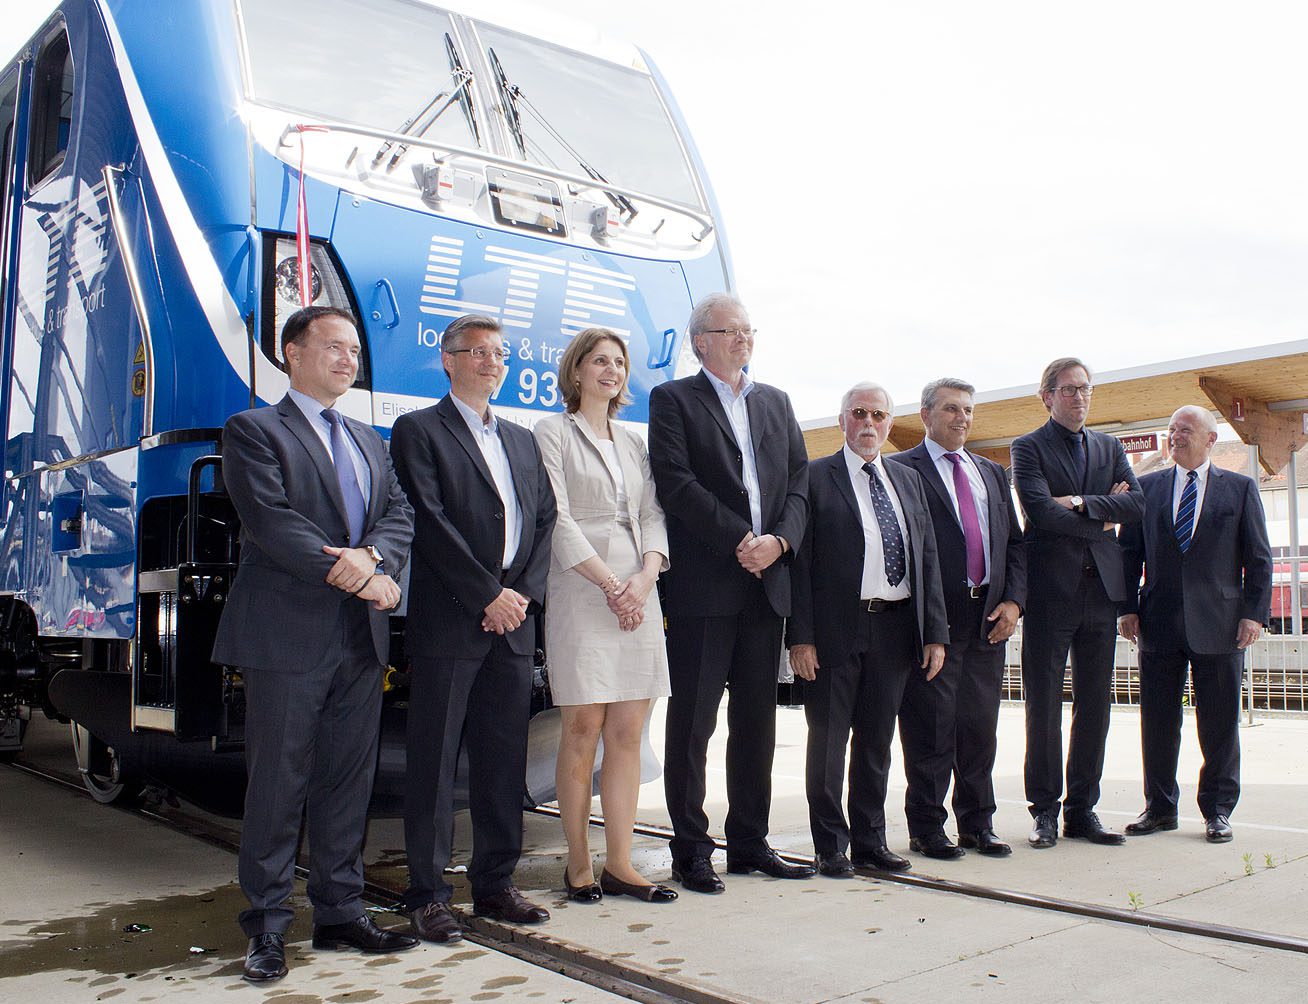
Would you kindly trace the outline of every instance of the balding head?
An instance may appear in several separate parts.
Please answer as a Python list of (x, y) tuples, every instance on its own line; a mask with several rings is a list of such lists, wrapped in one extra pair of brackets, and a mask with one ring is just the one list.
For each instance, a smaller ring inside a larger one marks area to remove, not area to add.
[(1217, 440), (1217, 423), (1210, 410), (1194, 405), (1186, 405), (1176, 410), (1171, 417), (1168, 430), (1168, 448), (1171, 458), (1178, 466), (1187, 470), (1195, 470), (1207, 461)]

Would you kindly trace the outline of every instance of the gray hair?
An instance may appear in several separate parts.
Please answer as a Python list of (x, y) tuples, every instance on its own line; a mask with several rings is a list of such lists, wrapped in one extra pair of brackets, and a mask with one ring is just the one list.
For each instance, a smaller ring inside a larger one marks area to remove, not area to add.
[(1188, 413), (1198, 418), (1205, 431), (1214, 434), (1217, 430), (1217, 422), (1210, 410), (1198, 405), (1183, 405), (1174, 412), (1169, 423), (1182, 413)]
[(441, 337), (440, 346), (442, 353), (448, 352), (461, 348), (465, 335), (472, 331), (483, 330), (496, 332), (502, 335), (503, 327), (499, 321), (487, 315), (467, 314), (457, 318), (448, 325)]
[(922, 391), (920, 407), (928, 411), (934, 408), (939, 391), (946, 389), (956, 390), (975, 397), (975, 387), (966, 381), (957, 378), (945, 377), (930, 381)]
[(889, 391), (877, 382), (864, 381), (854, 385), (842, 395), (840, 410), (842, 414), (848, 409), (850, 402), (855, 395), (862, 392), (878, 392), (885, 398), (887, 411), (893, 414), (894, 408), (894, 403)]
[(692, 351), (698, 361), (704, 361), (695, 339), (707, 329), (712, 312), (722, 309), (736, 309), (747, 314), (747, 310), (741, 300), (733, 294), (725, 292), (714, 292), (706, 295), (695, 304), (687, 323), (687, 331)]

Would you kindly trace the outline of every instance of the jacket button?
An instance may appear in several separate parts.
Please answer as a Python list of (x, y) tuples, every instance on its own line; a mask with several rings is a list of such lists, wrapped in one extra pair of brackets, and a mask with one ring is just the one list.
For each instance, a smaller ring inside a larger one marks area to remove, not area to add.
[(493, 517), (497, 520), (503, 519), (504, 515), (502, 512), (496, 512)]

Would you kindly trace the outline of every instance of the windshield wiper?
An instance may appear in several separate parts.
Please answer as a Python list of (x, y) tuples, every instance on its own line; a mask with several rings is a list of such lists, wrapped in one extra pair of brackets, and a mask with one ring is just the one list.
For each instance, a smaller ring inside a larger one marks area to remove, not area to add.
[[(460, 66), (452, 71), (453, 88), (449, 91), (441, 90), (414, 116), (404, 123), (397, 131), (401, 135), (421, 137), (460, 96), (468, 90), (473, 77), (471, 72)], [(387, 173), (392, 171), (409, 150), (408, 144), (387, 140), (379, 148), (372, 161), (372, 168), (376, 169), (388, 152), (393, 154), (386, 168)]]
[[(577, 163), (590, 178), (605, 185), (611, 185), (608, 179), (589, 163), (562, 135), (529, 100), (518, 85), (510, 83), (493, 49), (487, 49), (495, 73), (506, 111), (506, 119), (524, 159), (528, 158), (518, 105), (519, 101), (526, 110), (545, 130)], [(635, 217), (639, 211), (627, 196), (611, 191), (605, 191), (605, 195), (620, 213), (625, 211), (629, 221)]]
[[(473, 99), (473, 91), (471, 86), (465, 86), (458, 91), (459, 100), (473, 134), (476, 146), (480, 148), (481, 142), (479, 127), (477, 123)], [(447, 32), (444, 37), (447, 53), (451, 66), (456, 74), (467, 73), (470, 82), (472, 76), (471, 71), (465, 68), (453, 39)]]

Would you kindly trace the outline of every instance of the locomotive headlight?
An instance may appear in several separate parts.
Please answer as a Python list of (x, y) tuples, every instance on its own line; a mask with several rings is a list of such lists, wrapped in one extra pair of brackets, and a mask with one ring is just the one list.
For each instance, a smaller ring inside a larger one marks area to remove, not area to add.
[[(261, 344), (271, 357), (282, 363), (279, 335), (288, 317), (302, 306), (300, 299), (300, 266), (294, 236), (267, 235), (265, 245)], [(342, 273), (326, 243), (312, 241), (310, 245), (310, 305), (338, 307), (358, 316)]]

